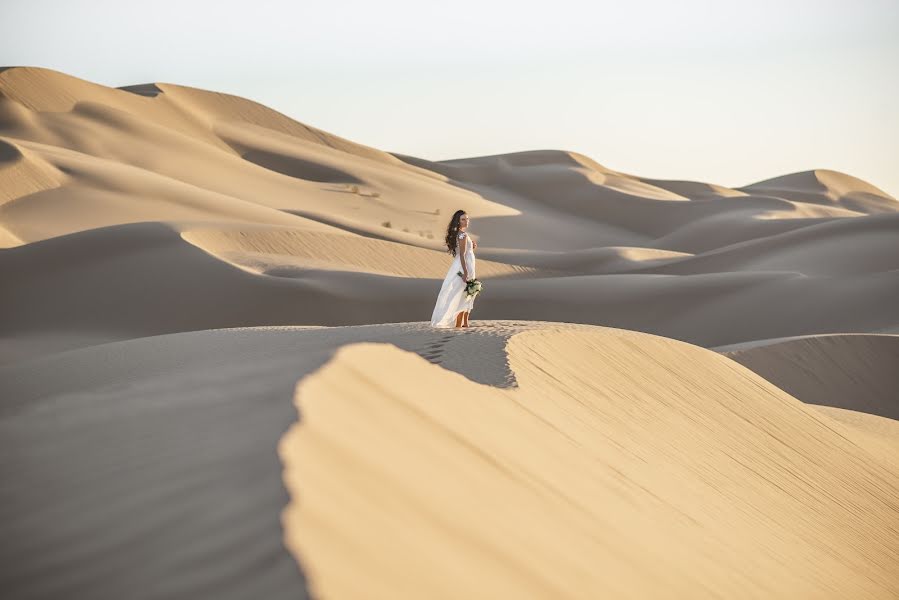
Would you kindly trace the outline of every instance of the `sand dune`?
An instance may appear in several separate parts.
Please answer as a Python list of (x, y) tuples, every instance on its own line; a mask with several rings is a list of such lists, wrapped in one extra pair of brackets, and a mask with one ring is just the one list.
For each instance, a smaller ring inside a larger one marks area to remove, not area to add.
[[(391, 222), (395, 228), (439, 235), (435, 210), (452, 211), (461, 202), (483, 215), (516, 215), (514, 211), (442, 182), (442, 177), (407, 165), (386, 153), (354, 144), (308, 127), (253, 102), (231, 96), (165, 84), (156, 84), (164, 93), (150, 97), (95, 85), (47, 69), (10, 69), (0, 73), (0, 96), (17, 110), (6, 110), (0, 133), (0, 140), (26, 147), (68, 176), (57, 195), (20, 196), (14, 206), (4, 205), (0, 218), (10, 231), (21, 228), (27, 242), (114, 223), (165, 219), (161, 211), (170, 211), (171, 218), (180, 218), (179, 205), (194, 211), (212, 196), (217, 219), (289, 224), (288, 215), (262, 216), (271, 209), (303, 209), (324, 214), (354, 216), (356, 221)], [(77, 211), (82, 219), (72, 219), (70, 214), (54, 217), (57, 210)], [(358, 192), (348, 192), (346, 182), (361, 182)], [(122, 196), (144, 200), (149, 206), (123, 201)], [(34, 231), (38, 223), (46, 223), (49, 232)], [(128, 213), (115, 215), (115, 208), (124, 205)], [(100, 205), (94, 198), (115, 195)]]
[(653, 268), (652, 272), (682, 274), (760, 270), (794, 271), (807, 275), (835, 275), (893, 271), (899, 268), (899, 213), (890, 213), (859, 219), (842, 219), (811, 225), (798, 229), (724, 247), (668, 265)]
[[(827, 406), (817, 406), (819, 410), (829, 417), (847, 425), (856, 431), (870, 436), (873, 442), (879, 443), (882, 449), (880, 455), (883, 459), (899, 465), (899, 421), (859, 411)], [(873, 449), (873, 445), (869, 443), (869, 447)]]
[[(896, 471), (865, 450), (863, 439), (725, 359), (694, 347), (644, 335), (603, 330), (569, 330), (520, 333), (509, 341), (509, 363), (520, 387), (511, 392), (476, 385), (388, 345), (359, 344), (341, 349), (330, 363), (298, 385), (296, 401), (303, 420), (286, 435), (279, 449), (287, 467), (285, 479), (294, 499), (285, 516), (287, 541), (308, 572), (314, 593), (327, 597), (673, 597), (888, 597), (897, 592), (896, 517)], [(384, 380), (379, 376), (395, 367), (405, 376)], [(682, 372), (687, 360), (697, 371)]]
[[(775, 595), (889, 597), (897, 592), (896, 472), (869, 438), (799, 402), (724, 356), (663, 338), (590, 326), (506, 321), (463, 332), (437, 332), (420, 323), (328, 328), (266, 327), (181, 333), (99, 345), (0, 367), (0, 379), (10, 394), (0, 409), (3, 467), (29, 477), (0, 507), (5, 537), (0, 564), (0, 584), (15, 597), (72, 595), (97, 598), (132, 596), (138, 581), (147, 595), (239, 597), (260, 593), (272, 597), (352, 597), (362, 585), (369, 595), (451, 597), (519, 592), (530, 597), (583, 597), (583, 592), (638, 597), (660, 593), (694, 597)], [(353, 532), (353, 550), (346, 546), (342, 532)], [(276, 517), (285, 506), (283, 534)], [(282, 534), (301, 567), (281, 544)], [(292, 403), (294, 385), (302, 421)]]
[[(898, 203), (874, 186), (838, 172), (820, 171), (788, 175), (735, 190), (714, 184), (642, 178), (616, 171), (574, 152), (546, 150), (436, 162), (367, 148), (300, 123), (247, 99), (165, 83), (109, 88), (46, 69), (14, 68), (0, 72), (0, 137), (6, 158), (0, 179), (8, 198), (0, 207), (0, 241), (10, 249), (0, 256), (0, 277), (23, 280), (0, 301), (12, 321), (0, 343), (0, 360), (9, 361), (84, 344), (202, 328), (275, 324), (353, 324), (427, 319), (448, 257), (440, 251), (447, 218), (459, 206), (471, 213), (483, 274), (491, 289), (478, 303), (477, 316), (585, 322), (642, 330), (709, 346), (796, 335), (888, 331), (899, 328), (899, 312), (891, 301), (899, 286), (896, 260)], [(133, 255), (124, 231), (135, 231), (147, 245), (138, 261), (83, 259), (79, 245), (103, 247), (105, 253)], [(77, 281), (86, 282), (61, 312), (47, 290), (65, 288)], [(51, 267), (61, 251), (78, 277)], [(106, 316), (96, 306), (125, 307)]]
[[(867, 182), (827, 169), (788, 174), (738, 188), (703, 182), (651, 179), (612, 169), (579, 153), (549, 149), (435, 162), (356, 144), (236, 96), (162, 82), (111, 88), (47, 69), (0, 67), (0, 466), (0, 588), (3, 598), (177, 598), (414, 597), (749, 597), (892, 598), (899, 595), (899, 475), (897, 347), (899, 328), (899, 202)], [(432, 330), (426, 323), (450, 259), (443, 245), (447, 220), (460, 207), (470, 214), (484, 288), (467, 331)]]
[(636, 271), (647, 267), (676, 261), (690, 254), (686, 253), (651, 248), (616, 246), (609, 246), (575, 251), (520, 251), (504, 249), (491, 249), (483, 251), (480, 255), (490, 257), (497, 261), (529, 266), (543, 271), (548, 270), (573, 274), (605, 274)]
[(758, 343), (742, 349), (738, 348), (724, 352), (728, 357), (742, 364), (789, 393), (807, 403), (863, 412), (899, 420), (899, 336), (883, 335), (842, 334), (812, 336)]
[(3, 179), (4, 184), (0, 189), (0, 205), (7, 203), (20, 197), (56, 187), (60, 185), (62, 179), (61, 174), (43, 161), (17, 145), (0, 139), (0, 175)]
[[(440, 280), (408, 277), (386, 263), (375, 272), (362, 271), (366, 258), (340, 264), (340, 252), (349, 257), (357, 246), (350, 236), (339, 235), (328, 265), (280, 254), (271, 246), (266, 253), (249, 253), (226, 235), (217, 234), (213, 255), (186, 240), (172, 225), (141, 223), (95, 229), (13, 248), (0, 253), (0, 270), (5, 280), (17, 282), (0, 297), (0, 311), (10, 317), (0, 344), (0, 360), (8, 362), (77, 346), (78, 335), (83, 335), (86, 344), (207, 328), (284, 324), (356, 324), (428, 319)], [(733, 272), (683, 276), (630, 274), (541, 276), (539, 272), (516, 275), (506, 266), (501, 278), (487, 281), (491, 299), (478, 305), (479, 318), (527, 319), (536, 313), (544, 320), (601, 324), (656, 333), (709, 347), (779, 336), (846, 331), (879, 331), (897, 322), (894, 306), (883, 299), (899, 295), (899, 279), (892, 272), (818, 278), (783, 272)], [(420, 268), (434, 268), (435, 256), (411, 257), (413, 251), (396, 253)], [(209, 227), (208, 223), (186, 225), (187, 232)], [(232, 247), (226, 261), (216, 253)], [(54, 290), (66, 289), (63, 300)]]
[(894, 199), (878, 188), (864, 181), (846, 174), (830, 170), (822, 169), (780, 176), (739, 188), (743, 191), (770, 193), (777, 196), (811, 203), (842, 206), (850, 210), (871, 214), (879, 212), (892, 212), (896, 211)]
[[(219, 229), (186, 231), (181, 234), (183, 239), (212, 254), (261, 274), (287, 276), (291, 269), (300, 273), (309, 268), (341, 268), (354, 271), (407, 277), (443, 279), (447, 269), (447, 253), (439, 251), (338, 233), (329, 233), (288, 229), (277, 229), (268, 227), (247, 230), (223, 231)], [(533, 269), (485, 260), (480, 260), (477, 266), (479, 275), (486, 277), (498, 277), (531, 273)], [(281, 257), (273, 262), (268, 262), (274, 257)]]

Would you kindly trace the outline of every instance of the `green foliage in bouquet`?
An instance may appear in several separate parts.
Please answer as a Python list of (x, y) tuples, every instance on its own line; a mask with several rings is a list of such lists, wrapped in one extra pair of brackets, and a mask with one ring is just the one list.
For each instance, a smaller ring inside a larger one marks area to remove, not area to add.
[[(481, 291), (484, 285), (477, 279), (466, 280), (465, 292), (468, 298), (476, 297)], [(460, 270), (457, 274), (463, 277), (463, 274)]]

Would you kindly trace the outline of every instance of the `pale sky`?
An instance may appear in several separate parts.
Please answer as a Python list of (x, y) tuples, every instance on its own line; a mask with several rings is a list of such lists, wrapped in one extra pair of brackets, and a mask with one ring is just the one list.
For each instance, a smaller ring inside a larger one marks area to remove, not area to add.
[(297, 120), (379, 149), (435, 160), (536, 149), (560, 149), (580, 152), (611, 168), (646, 177), (696, 180), (735, 186), (796, 171), (824, 168), (848, 172), (899, 198), (899, 0), (656, 0), (501, 2), (488, 0), (427, 3), (420, 1), (155, 0), (144, 4), (119, 0), (0, 0), (0, 66), (43, 66), (109, 86), (166, 81), (234, 94), (261, 102)]

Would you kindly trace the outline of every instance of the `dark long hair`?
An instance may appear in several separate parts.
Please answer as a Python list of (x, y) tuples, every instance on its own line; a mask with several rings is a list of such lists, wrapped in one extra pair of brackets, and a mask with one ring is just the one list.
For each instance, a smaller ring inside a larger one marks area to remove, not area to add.
[(461, 216), (467, 212), (463, 210), (457, 210), (453, 215), (449, 223), (447, 230), (445, 241), (449, 252), (455, 257), (457, 252), (458, 238), (457, 238), (459, 230)]

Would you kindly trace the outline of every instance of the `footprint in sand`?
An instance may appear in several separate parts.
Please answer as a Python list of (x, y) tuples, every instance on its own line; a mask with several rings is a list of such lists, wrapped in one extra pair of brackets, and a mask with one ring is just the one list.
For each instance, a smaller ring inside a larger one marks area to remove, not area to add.
[(455, 335), (445, 335), (437, 341), (426, 346), (426, 350), (420, 354), (430, 362), (435, 363), (439, 363), (444, 351), (446, 345)]

